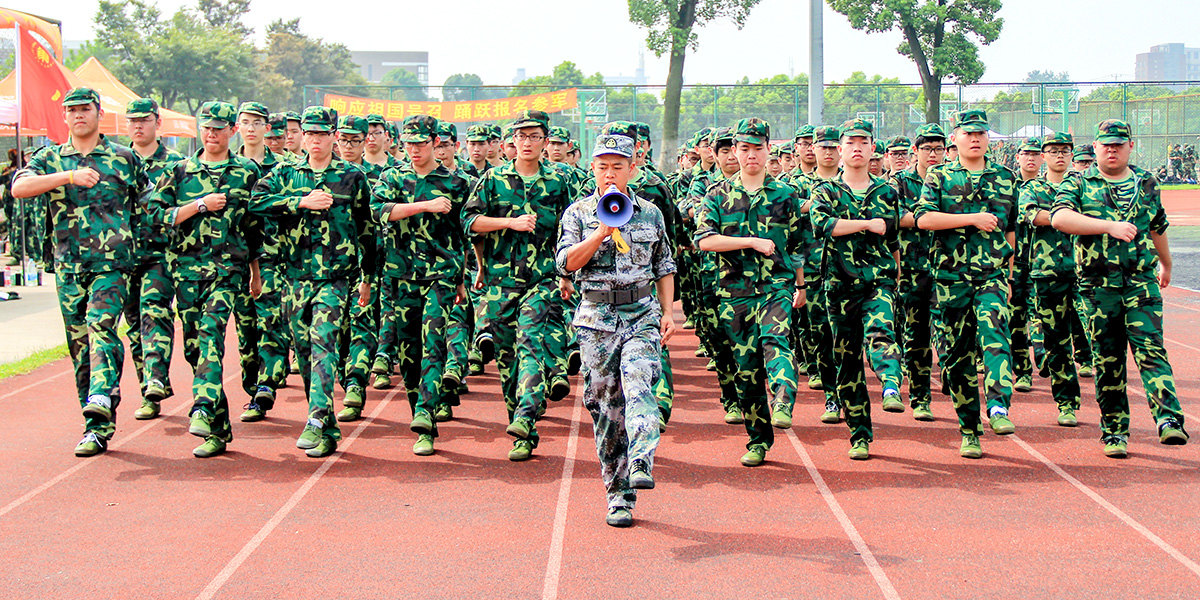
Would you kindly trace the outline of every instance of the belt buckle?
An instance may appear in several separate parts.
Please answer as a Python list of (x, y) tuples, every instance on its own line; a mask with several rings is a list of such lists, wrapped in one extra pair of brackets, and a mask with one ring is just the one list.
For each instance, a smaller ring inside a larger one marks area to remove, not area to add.
[(622, 305), (632, 303), (632, 294), (630, 290), (614, 290), (613, 304)]

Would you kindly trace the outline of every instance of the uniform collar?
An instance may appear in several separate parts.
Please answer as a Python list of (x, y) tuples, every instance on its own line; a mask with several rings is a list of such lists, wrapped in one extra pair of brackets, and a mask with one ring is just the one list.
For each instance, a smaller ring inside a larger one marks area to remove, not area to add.
[[(89, 155), (99, 152), (106, 154), (112, 154), (112, 144), (105, 134), (99, 134), (99, 139), (95, 147), (89, 153)], [(79, 152), (71, 143), (69, 139), (68, 142), (60, 146), (59, 156), (79, 155)]]

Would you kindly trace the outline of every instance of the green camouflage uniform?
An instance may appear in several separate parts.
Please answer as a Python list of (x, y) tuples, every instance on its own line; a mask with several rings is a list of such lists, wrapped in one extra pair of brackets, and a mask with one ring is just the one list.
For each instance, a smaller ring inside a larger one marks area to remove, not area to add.
[(801, 268), (798, 203), (793, 189), (767, 175), (761, 189), (753, 193), (747, 191), (738, 176), (713, 185), (704, 196), (696, 213), (696, 243), (713, 235), (766, 238), (775, 242), (775, 252), (769, 257), (749, 249), (715, 253), (719, 274), (715, 292), (719, 300), (719, 317), (722, 339), (713, 350), (726, 356), (717, 362), (736, 366), (734, 385), (749, 437), (747, 448), (762, 446), (769, 449), (774, 440), (771, 411), (784, 410), (790, 415), (796, 396), (796, 378), (794, 358), (790, 342), (790, 314), (797, 283), (797, 273)]
[(1150, 234), (1164, 235), (1169, 225), (1166, 213), (1162, 206), (1158, 181), (1149, 173), (1131, 165), (1133, 186), (1129, 197), (1122, 197), (1114, 184), (1104, 178), (1094, 164), (1080, 175), (1068, 178), (1059, 186), (1051, 214), (1068, 209), (1092, 218), (1133, 223), (1138, 231), (1133, 241), (1126, 243), (1106, 235), (1075, 236), (1074, 248), (1075, 268), (1094, 359), (1096, 393), (1101, 413), (1101, 434), (1106, 443), (1112, 438), (1127, 439), (1129, 432), (1129, 403), (1126, 391), (1127, 346), (1132, 348), (1133, 358), (1139, 369), (1151, 412), (1160, 428), (1168, 425), (1182, 429), (1185, 420), (1177, 397), (1172, 370), (1163, 342), (1163, 310), (1161, 292), (1156, 277), (1158, 257)]
[(976, 183), (969, 172), (957, 162), (930, 168), (920, 197), (912, 211), (917, 224), (926, 213), (937, 212), (957, 214), (987, 212), (997, 217), (1000, 225), (991, 232), (984, 232), (973, 226), (932, 232), (930, 256), (935, 298), (932, 311), (943, 380), (957, 412), (962, 433), (972, 435), (982, 434), (976, 360), (981, 351), (985, 374), (984, 384), (989, 412), (997, 407), (1007, 411), (1011, 401), (1013, 377), (1008, 321), (1009, 263), (1013, 250), (1005, 235), (1015, 232), (1017, 210), (1016, 201), (1016, 180), (1012, 170), (988, 160)]
[[(560, 216), (567, 207), (574, 192), (570, 183), (555, 169), (541, 162), (538, 171), (527, 184), (511, 161), (486, 172), (477, 184), (463, 210), (464, 229), (473, 243), (482, 245), (484, 292), (479, 300), (494, 342), (503, 393), (511, 424), (521, 420), (530, 432), (527, 438), (536, 447), (539, 438), (534, 423), (539, 407), (547, 396), (546, 378), (553, 363), (547, 344), (555, 334), (564, 331), (565, 323), (554, 318), (554, 298), (558, 293), (554, 261), (556, 234)], [(471, 226), (480, 217), (509, 218), (535, 214), (536, 224), (533, 232), (522, 232), (506, 229), (485, 233), (472, 233)]]
[[(281, 278), (279, 259), (280, 245), (277, 220), (269, 217), (259, 217), (262, 230), (262, 243), (258, 256), (259, 272), (262, 286), (260, 295), (253, 299), (252, 306), (260, 340), (258, 346), (259, 371), (258, 384), (274, 391), (284, 386), (289, 372), (288, 357), (292, 344), (287, 322), (284, 317), (283, 300), (285, 285)], [(261, 163), (256, 162), (262, 177), (288, 159), (267, 149)], [(265, 409), (272, 408), (268, 396), (259, 395), (257, 402)]]
[[(896, 228), (898, 220), (896, 191), (882, 178), (871, 176), (870, 186), (859, 196), (839, 178), (822, 182), (814, 188), (810, 218), (813, 230), (824, 242), (822, 252), (822, 280), (827, 300), (836, 369), (835, 389), (840, 404), (844, 407), (852, 444), (861, 440), (873, 441), (869, 399), (863, 364), (864, 342), (869, 362), (886, 390), (898, 390), (901, 378), (900, 351), (896, 342), (894, 309), (897, 268), (894, 253), (899, 250)], [(880, 218), (888, 227), (883, 235), (865, 231), (838, 237), (833, 236), (833, 228), (840, 219), (870, 220)]]
[[(228, 401), (223, 384), (223, 361), (228, 320), (234, 315), (238, 335), (244, 389), (253, 396), (257, 386), (258, 367), (257, 363), (258, 331), (256, 322), (241, 315), (253, 315), (249, 286), (249, 264), (255, 257), (261, 244), (262, 221), (248, 212), (252, 190), (259, 177), (259, 169), (254, 163), (231, 152), (227, 160), (216, 164), (202, 163), (203, 148), (190, 158), (176, 163), (161, 178), (153, 198), (155, 219), (175, 228), (167, 254), (175, 284), (177, 309), (181, 322), (185, 358), (194, 371), (192, 412), (203, 411), (212, 418), (211, 433), (226, 442), (232, 439)], [(181, 223), (175, 223), (179, 207), (194, 203), (210, 193), (226, 194), (225, 208), (197, 214)]]
[[(138, 241), (138, 267), (130, 274), (129, 293), (123, 313), (127, 323), (130, 353), (144, 396), (149, 384), (156, 382), (165, 393), (158, 401), (173, 395), (169, 372), (174, 340), (175, 314), (172, 304), (175, 296), (174, 285), (167, 266), (166, 253), (171, 234), (169, 226), (151, 220), (148, 210), (135, 226), (135, 236)], [(156, 185), (163, 173), (184, 157), (160, 142), (154, 153), (142, 160), (150, 185)]]
[[(86, 168), (94, 169), (100, 176), (99, 183), (89, 188), (66, 184), (47, 193), (47, 229), (53, 245), (53, 259), (58, 295), (69, 353), (73, 363), (78, 400), (85, 416), (85, 431), (107, 441), (115, 431), (116, 409), (120, 401), (119, 383), (124, 355), (124, 348), (117, 334), (117, 324), (128, 294), (129, 276), (138, 264), (137, 242), (134, 233), (152, 188), (140, 158), (129, 148), (112, 142), (102, 134), (98, 143), (87, 155), (80, 154), (70, 143), (42, 148), (15, 177), (14, 181), (26, 176), (38, 176)], [(63, 103), (72, 102), (73, 95), (69, 94)]]
[[(914, 227), (899, 229), (899, 241), (901, 268), (897, 290), (897, 307), (903, 316), (898, 337), (902, 343), (910, 404), (912, 408), (929, 407), (931, 402), (931, 379), (933, 355), (932, 342), (932, 307), (934, 303), (933, 285), (929, 252), (933, 244), (933, 233)], [(914, 168), (898, 173), (894, 180), (897, 191), (900, 215), (913, 212), (920, 197), (924, 183)]]
[[(675, 271), (670, 240), (661, 214), (653, 204), (634, 195), (635, 207), (631, 220), (620, 228), (630, 247), (629, 253), (618, 253), (611, 238), (604, 240), (588, 264), (571, 274), (584, 297), (573, 321), (578, 330), (586, 377), (582, 399), (593, 420), (595, 441), (609, 508), (633, 508), (638, 494), (629, 484), (630, 468), (640, 461), (648, 471), (653, 467), (654, 453), (659, 442), (658, 412), (652, 387), (660, 377), (662, 341), (660, 335), (661, 309), (657, 298), (646, 288)], [(598, 196), (594, 194), (573, 204), (563, 216), (558, 239), (557, 265), (560, 272), (566, 274), (567, 250), (599, 228), (597, 213)], [(634, 293), (646, 290), (640, 299), (619, 303), (611, 298), (597, 297), (615, 289)]]

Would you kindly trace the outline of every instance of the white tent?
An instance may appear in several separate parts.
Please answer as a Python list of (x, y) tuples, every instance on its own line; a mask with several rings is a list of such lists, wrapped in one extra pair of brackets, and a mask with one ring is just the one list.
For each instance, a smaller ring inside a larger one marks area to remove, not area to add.
[(1026, 125), (1014, 132), (1010, 137), (1022, 139), (1032, 137), (1044, 137), (1054, 132), (1052, 129), (1043, 125)]
[(10, 100), (0, 99), (0, 123), (16, 123), (19, 117), (19, 112), (18, 105), (14, 102)]

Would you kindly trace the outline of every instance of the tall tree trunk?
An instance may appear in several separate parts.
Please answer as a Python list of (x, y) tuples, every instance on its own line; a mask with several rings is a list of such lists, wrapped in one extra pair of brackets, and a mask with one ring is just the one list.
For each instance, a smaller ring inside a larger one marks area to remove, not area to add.
[(679, 125), (684, 64), (687, 50), (686, 42), (687, 36), (676, 36), (671, 51), (664, 103), (662, 126), (662, 144), (659, 157), (659, 166), (666, 173), (674, 171), (677, 166), (677, 161), (672, 159), (675, 155), (679, 141)]
[(940, 98), (942, 83), (940, 79), (930, 77), (929, 79), (922, 81), (925, 100), (925, 117), (927, 123), (940, 123)]

